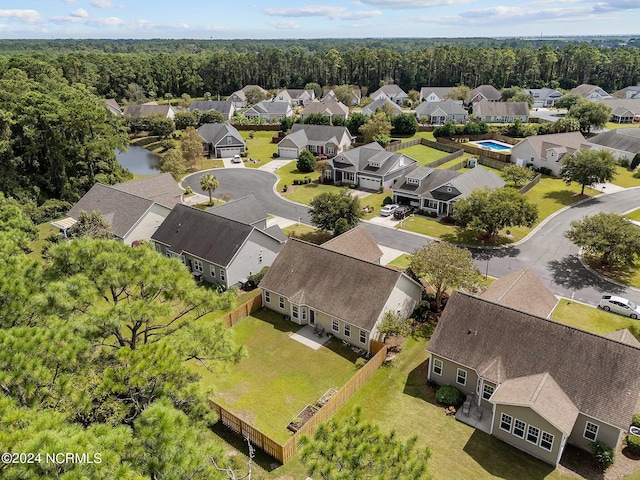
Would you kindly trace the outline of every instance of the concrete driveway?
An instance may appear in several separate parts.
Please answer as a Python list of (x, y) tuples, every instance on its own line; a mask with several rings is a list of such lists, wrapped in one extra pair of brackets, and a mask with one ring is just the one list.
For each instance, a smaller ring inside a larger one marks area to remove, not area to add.
[(259, 167), (258, 166), (258, 170), (261, 170), (269, 172), (274, 173), (280, 168), (296, 160), (293, 159), (274, 159), (266, 164)]
[(245, 168), (244, 162), (243, 161), (239, 163), (234, 163), (233, 164), (231, 157), (226, 158), (221, 158), (222, 161), (225, 168)]

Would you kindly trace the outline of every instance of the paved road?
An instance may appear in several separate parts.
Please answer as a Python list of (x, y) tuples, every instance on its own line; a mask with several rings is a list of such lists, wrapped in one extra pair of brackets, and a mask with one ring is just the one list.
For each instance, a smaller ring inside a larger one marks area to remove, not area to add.
[[(475, 261), (481, 272), (498, 278), (528, 265), (549, 287), (556, 294), (594, 305), (598, 302), (604, 292), (617, 293), (640, 301), (640, 294), (633, 290), (619, 287), (590, 272), (581, 265), (577, 255), (579, 249), (563, 236), (571, 221), (603, 211), (622, 213), (640, 206), (640, 188), (636, 188), (601, 196), (570, 208), (550, 219), (525, 242), (516, 246), (493, 249), (472, 249)], [(221, 184), (215, 194), (230, 193), (233, 199), (252, 194), (262, 203), (268, 213), (309, 224), (308, 207), (284, 200), (272, 190), (276, 179), (273, 173), (251, 169), (217, 169), (215, 174)], [(379, 244), (410, 253), (429, 241), (425, 237), (372, 224), (367, 222), (365, 226)], [(200, 173), (189, 177), (183, 182), (183, 186), (191, 186), (194, 192), (202, 192), (199, 186)]]

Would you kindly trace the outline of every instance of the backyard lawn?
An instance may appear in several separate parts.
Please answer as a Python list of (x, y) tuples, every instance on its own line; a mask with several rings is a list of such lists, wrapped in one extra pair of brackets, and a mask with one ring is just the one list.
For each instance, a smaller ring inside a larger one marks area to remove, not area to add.
[(419, 166), (425, 165), (439, 159), (449, 155), (447, 152), (443, 151), (427, 146), (419, 144), (399, 150), (397, 152), (402, 153), (418, 161)]
[(257, 168), (269, 162), (273, 159), (273, 153), (277, 153), (277, 144), (271, 143), (272, 135), (277, 132), (269, 131), (254, 131), (254, 138), (249, 138), (249, 131), (240, 131), (241, 136), (245, 139), (247, 150), (247, 156), (246, 160), (250, 159), (259, 160), (259, 162), (253, 162), (245, 161), (245, 166), (251, 168)]
[(283, 319), (282, 315), (266, 310), (259, 310), (233, 327), (236, 343), (246, 346), (248, 356), (222, 375), (210, 372), (194, 363), (190, 366), (202, 375), (201, 386), (206, 391), (212, 390), (211, 398), (276, 440), (282, 442), (286, 441), (292, 434), (286, 427), (307, 404), (314, 404), (328, 389), (341, 387), (355, 372), (354, 362), (359, 357), (350, 349), (345, 347), (337, 339), (333, 339), (325, 346), (316, 351), (288, 337), (302, 327)]
[(634, 171), (629, 170), (625, 167), (617, 166), (616, 169), (616, 176), (612, 182), (610, 182), (623, 188), (627, 188), (640, 186), (640, 178), (634, 178), (633, 175)]
[(60, 232), (58, 228), (52, 226), (50, 222), (45, 222), (36, 226), (38, 233), (38, 239), (30, 243), (30, 247), (32, 251), (27, 255), (34, 259), (41, 260), (42, 251), (46, 244), (46, 239), (52, 234)]
[(288, 237), (292, 237), (306, 241), (318, 245), (324, 243), (334, 237), (331, 233), (317, 229), (311, 226), (303, 224), (295, 224), (284, 228), (283, 231)]

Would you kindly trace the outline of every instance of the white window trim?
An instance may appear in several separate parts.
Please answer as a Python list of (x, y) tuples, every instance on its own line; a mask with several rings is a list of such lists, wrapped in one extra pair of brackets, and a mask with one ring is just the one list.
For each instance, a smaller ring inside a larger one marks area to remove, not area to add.
[(359, 339), (360, 343), (365, 344), (366, 344), (367, 333), (363, 330), (360, 330), (359, 335)]
[(215, 267), (214, 265), (210, 265), (210, 274), (212, 278), (216, 278), (216, 274)]
[(285, 301), (284, 297), (280, 296), (279, 299), (279, 308), (284, 309), (285, 307)]
[(334, 319), (332, 321), (332, 331), (339, 332), (339, 324), (338, 320)]
[(345, 322), (343, 332), (344, 332), (344, 336), (350, 338), (351, 334), (351, 326)]
[[(433, 370), (432, 368), (433, 373), (440, 376), (442, 375), (443, 367), (443, 361), (440, 359), (434, 358), (433, 366)], [(436, 371), (436, 368), (439, 368), (440, 372)]]
[[(456, 379), (456, 383), (463, 386), (466, 386), (467, 376), (467, 371), (463, 369), (459, 368), (457, 370)], [(461, 376), (461, 372), (465, 372), (463, 374), (464, 381), (462, 382), (459, 381), (459, 380)]]
[[(583, 433), (583, 438), (593, 442), (597, 441), (598, 434), (599, 430), (599, 425), (589, 421), (586, 421)], [(592, 439), (586, 435), (588, 431), (594, 435), (594, 439)], [(589, 425), (595, 427), (595, 431), (587, 430), (587, 429)]]
[(226, 282), (225, 271), (224, 269), (220, 269), (220, 280), (224, 282), (225, 280)]
[(195, 272), (202, 273), (203, 271), (203, 264), (201, 260), (195, 259), (193, 261), (193, 269)]
[[(499, 427), (502, 430), (508, 433), (511, 433), (511, 430), (513, 426), (513, 417), (505, 413), (501, 413), (501, 417)], [(503, 423), (508, 423), (510, 428), (506, 429), (502, 427)], [(508, 418), (508, 422), (505, 421), (505, 418)]]
[(298, 317), (299, 319), (299, 307), (296, 305), (292, 305), (291, 312), (292, 317), (297, 319)]
[(265, 301), (266, 303), (270, 303), (270, 293), (269, 291), (265, 291)]
[[(532, 425), (528, 425), (527, 427), (525, 439), (528, 443), (530, 443), (534, 445), (538, 445), (540, 437), (541, 430), (538, 428)], [(529, 438), (529, 433), (531, 429), (533, 429), (537, 431), (536, 437), (536, 441), (532, 442)]]
[[(544, 450), (551, 452), (553, 448), (553, 445), (555, 437), (554, 435), (544, 431), (542, 431), (540, 437), (540, 439), (539, 446)], [(547, 448), (544, 445), (543, 447), (543, 442), (549, 443), (551, 447)], [(550, 437), (550, 441), (545, 441), (544, 436), (546, 435)]]
[[(483, 384), (482, 398), (485, 400), (489, 400), (493, 394), (494, 390), (495, 392), (495, 387), (491, 385), (484, 383), (486, 384)], [(489, 395), (487, 396), (484, 395), (488, 393), (485, 389), (489, 388), (491, 389), (491, 393), (487, 394)]]
[[(527, 425), (524, 421), (514, 418), (514, 420), (512, 430), (512, 434), (518, 438), (523, 439), (524, 439), (527, 431)], [(517, 427), (517, 422), (520, 422), (522, 425), (522, 429), (521, 427), (522, 433), (523, 431), (522, 436), (518, 435), (515, 431)]]

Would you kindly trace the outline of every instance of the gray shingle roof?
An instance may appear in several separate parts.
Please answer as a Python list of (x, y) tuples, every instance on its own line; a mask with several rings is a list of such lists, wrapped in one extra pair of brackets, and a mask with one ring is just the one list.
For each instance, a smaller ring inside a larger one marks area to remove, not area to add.
[(502, 98), (502, 94), (496, 88), (491, 85), (482, 85), (477, 87), (470, 92), (470, 98), (472, 99), (479, 94), (482, 94), (487, 100), (492, 101), (497, 101)]
[(287, 102), (276, 102), (264, 100), (255, 105), (246, 111), (245, 112), (245, 116), (248, 113), (255, 112), (255, 114), (267, 114), (276, 115), (280, 114), (285, 115), (291, 110), (291, 105)]
[(375, 113), (376, 109), (381, 108), (385, 105), (390, 105), (392, 109), (395, 113), (396, 116), (402, 114), (402, 108), (389, 99), (383, 98), (374, 101), (366, 106), (362, 109), (362, 115), (369, 115)]
[(640, 127), (632, 127), (630, 128), (620, 128), (600, 133), (589, 139), (589, 143), (600, 145), (631, 153), (640, 153)]
[(612, 108), (612, 113), (617, 115), (621, 115), (627, 112), (631, 112), (634, 115), (640, 115), (640, 99), (634, 98), (626, 98), (622, 99), (614, 98), (605, 98), (598, 101)]
[(473, 112), (476, 117), (495, 116), (529, 116), (529, 106), (527, 102), (499, 102), (479, 101), (474, 106)]
[(526, 142), (530, 144), (538, 156), (542, 158), (546, 157), (546, 150), (550, 148), (562, 147), (567, 149), (571, 152), (582, 149), (590, 149), (591, 147), (580, 132), (568, 132), (564, 133), (541, 135), (534, 135), (526, 138), (513, 147), (512, 152), (512, 157), (517, 151), (518, 147)]
[(216, 145), (224, 138), (230, 135), (237, 140), (236, 144), (245, 145), (245, 141), (241, 135), (235, 127), (227, 123), (211, 123), (202, 125), (196, 130), (204, 142)]
[(374, 97), (381, 93), (383, 93), (388, 96), (396, 96), (400, 95), (403, 96), (407, 96), (406, 92), (399, 87), (398, 85), (394, 84), (388, 84), (384, 85), (374, 92), (369, 95), (372, 97)]
[(327, 116), (338, 115), (348, 115), (349, 111), (348, 107), (341, 103), (337, 101), (328, 102), (312, 101), (302, 110), (301, 114), (304, 116), (312, 114), (322, 114)]
[(216, 111), (222, 114), (227, 117), (231, 116), (234, 108), (233, 102), (229, 101), (219, 101), (209, 100), (207, 101), (192, 101), (189, 107), (189, 111), (192, 112), (198, 110), (201, 112)]
[(577, 94), (585, 98), (595, 92), (599, 95), (605, 97), (609, 95), (605, 90), (598, 86), (589, 84), (582, 84), (569, 91), (571, 92), (568, 93)]
[(640, 377), (637, 372), (640, 361), (640, 349), (597, 335), (522, 312), (476, 297), (455, 291), (448, 302), (443, 314), (429, 343), (428, 351), (471, 368), (477, 369), (493, 360), (500, 360), (502, 375), (487, 377), (489, 381), (499, 383), (509, 380), (548, 372), (568, 397), (583, 413), (621, 428), (626, 428), (634, 411), (640, 390)]
[(461, 174), (447, 183), (458, 190), (463, 198), (464, 197), (470, 194), (475, 190), (481, 188), (500, 188), (504, 187), (505, 183), (503, 179), (495, 173), (480, 167), (476, 167)]
[(420, 91), (420, 98), (427, 98), (431, 93), (435, 93), (440, 99), (442, 99), (453, 90), (454, 87), (434, 87), (429, 86), (425, 87), (422, 87)]
[(113, 185), (112, 188), (154, 201), (169, 208), (173, 208), (176, 204), (181, 202), (183, 192), (169, 172), (156, 175), (150, 176), (134, 181)]
[(321, 245), (323, 248), (357, 258), (370, 262), (378, 263), (383, 253), (378, 245), (363, 225), (359, 225), (328, 241)]
[(311, 142), (320, 142), (325, 143), (332, 142), (337, 145), (341, 144), (342, 140), (346, 138), (351, 139), (351, 135), (346, 127), (331, 126), (307, 124), (296, 124), (291, 127), (291, 133), (284, 138), (291, 141), (300, 148), (304, 148)]
[[(394, 192), (403, 192), (412, 193), (427, 198), (433, 198), (430, 192), (435, 189), (443, 185), (461, 175), (461, 172), (430, 168), (432, 167), (421, 166), (399, 178), (394, 187), (392, 188)], [(411, 184), (406, 182), (407, 178), (411, 178), (422, 179), (420, 185)]]
[(417, 117), (430, 116), (437, 110), (440, 109), (447, 115), (467, 115), (467, 111), (458, 103), (452, 100), (445, 100), (447, 101), (435, 102), (422, 102), (416, 109), (416, 113)]
[(138, 105), (130, 104), (125, 107), (124, 114), (126, 116), (140, 117), (144, 117), (152, 115), (162, 115), (163, 117), (167, 117), (172, 109), (171, 105), (149, 105), (151, 104)]
[(207, 209), (207, 211), (216, 215), (250, 225), (267, 219), (267, 214), (262, 205), (253, 195), (244, 197)]
[[(371, 174), (378, 176), (384, 176), (395, 168), (406, 168), (412, 165), (417, 165), (417, 160), (400, 153), (388, 152), (376, 142), (368, 144), (346, 151), (329, 160), (330, 164), (335, 168), (348, 171), (359, 172)], [(370, 166), (370, 162), (376, 162), (380, 164), (378, 168)], [(403, 161), (403, 166), (398, 165), (401, 158)]]
[(383, 266), (331, 251), (324, 248), (295, 239), (289, 239), (260, 283), (260, 287), (285, 297), (295, 304), (306, 305), (369, 331), (373, 328), (402, 273)]

